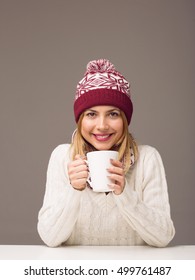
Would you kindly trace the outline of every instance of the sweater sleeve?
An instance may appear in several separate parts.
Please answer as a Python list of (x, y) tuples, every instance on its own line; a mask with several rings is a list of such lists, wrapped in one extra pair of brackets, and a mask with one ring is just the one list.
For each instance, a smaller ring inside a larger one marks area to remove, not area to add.
[[(170, 208), (168, 196), (167, 185), (163, 164), (160, 156), (156, 149), (150, 147), (149, 152), (143, 159), (143, 165), (138, 167), (142, 169), (142, 173), (141, 180), (135, 179), (138, 180), (140, 185), (138, 189), (142, 191), (139, 191), (131, 187), (131, 180), (126, 181), (125, 189), (121, 195), (114, 195), (114, 198), (117, 204), (119, 211), (129, 224), (141, 237), (148, 245), (159, 247), (164, 247), (171, 241), (174, 236), (175, 232), (174, 226), (170, 216)], [(138, 178), (139, 174), (137, 174)]]
[(66, 170), (66, 166), (68, 159), (68, 152), (69, 145), (65, 145), (60, 145), (55, 149), (51, 155), (48, 166), (47, 175), (46, 187), (44, 199), (42, 207), (39, 212), (38, 219), (38, 224), (37, 226), (39, 234), (44, 243), (51, 247), (55, 247), (60, 245), (67, 240), (71, 233), (75, 224), (79, 210), (80, 201), (82, 193), (72, 188), (69, 182), (68, 176)]

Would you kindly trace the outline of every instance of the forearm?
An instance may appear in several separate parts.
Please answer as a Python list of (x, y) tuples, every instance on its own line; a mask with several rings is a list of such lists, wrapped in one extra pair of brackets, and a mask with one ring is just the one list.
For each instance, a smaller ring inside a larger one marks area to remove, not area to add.
[(67, 240), (71, 233), (76, 222), (79, 210), (80, 200), (82, 192), (75, 190), (71, 187), (66, 187), (62, 193), (57, 197), (53, 198), (53, 200), (49, 200), (46, 196), (44, 202), (44, 203), (39, 213), (38, 220), (38, 231), (40, 236), (44, 242), (46, 244), (51, 247), (55, 247), (60, 245)]
[(136, 231), (137, 231), (141, 238), (149, 245), (159, 247), (164, 247), (170, 242), (174, 235), (175, 231), (172, 220), (171, 221), (169, 210), (165, 205), (161, 208), (162, 207), (153, 207), (149, 206), (145, 203), (139, 199), (137, 193), (134, 191), (128, 189), (128, 193), (125, 189), (122, 194), (117, 196), (117, 195), (114, 196), (119, 210), (121, 214), (131, 227)]

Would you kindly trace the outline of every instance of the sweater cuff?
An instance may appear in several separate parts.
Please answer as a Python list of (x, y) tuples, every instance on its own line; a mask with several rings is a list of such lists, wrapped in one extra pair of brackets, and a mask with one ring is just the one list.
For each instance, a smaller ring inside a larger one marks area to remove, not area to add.
[(135, 207), (137, 205), (138, 201), (138, 196), (136, 192), (132, 190), (126, 180), (124, 191), (123, 189), (123, 191), (120, 195), (116, 195), (113, 193), (114, 198), (117, 204), (122, 206), (123, 207), (129, 206), (131, 207)]
[(72, 208), (73, 206), (77, 205), (80, 201), (81, 195), (82, 197), (82, 192), (80, 191), (75, 190), (72, 186), (68, 184), (69, 185), (63, 186), (63, 188), (53, 200), (58, 205), (57, 208), (62, 209), (66, 208), (67, 206)]

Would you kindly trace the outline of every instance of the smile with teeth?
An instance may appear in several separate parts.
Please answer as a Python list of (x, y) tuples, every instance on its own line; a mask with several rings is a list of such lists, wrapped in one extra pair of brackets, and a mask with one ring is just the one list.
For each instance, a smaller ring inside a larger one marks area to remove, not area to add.
[(109, 139), (111, 139), (109, 138), (113, 135), (111, 134), (93, 134), (96, 139), (96, 140), (101, 141), (107, 141)]

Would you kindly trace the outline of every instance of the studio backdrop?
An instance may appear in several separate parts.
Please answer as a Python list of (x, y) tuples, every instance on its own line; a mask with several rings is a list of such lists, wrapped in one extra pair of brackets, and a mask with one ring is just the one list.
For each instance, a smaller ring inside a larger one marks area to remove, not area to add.
[(37, 220), (38, 212), (42, 205), (45, 188), (47, 166), (51, 152), (58, 144), (69, 143), (75, 126), (73, 111), (73, 104), (77, 82), (83, 77), (86, 65), (91, 60), (101, 58), (109, 59), (131, 84), (131, 94), (134, 106), (132, 122), (129, 128), (138, 143), (147, 144), (156, 147), (161, 155), (164, 163), (168, 184), (172, 218), (176, 229), (176, 235), (170, 245), (195, 244), (195, 202), (194, 166), (195, 160), (194, 144), (195, 96), (194, 92), (195, 84), (194, 74), (195, 70), (194, 52), (195, 46), (195, 2), (191, 0), (81, 0), (0, 0), (0, 100), (0, 173), (0, 244), (43, 244), (37, 233)]

